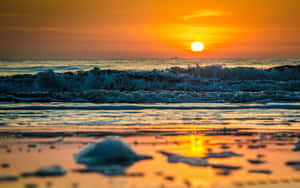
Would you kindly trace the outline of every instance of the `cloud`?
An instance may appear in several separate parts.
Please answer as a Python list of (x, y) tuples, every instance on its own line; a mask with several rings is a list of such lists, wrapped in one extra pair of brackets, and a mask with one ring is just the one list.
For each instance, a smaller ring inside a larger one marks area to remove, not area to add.
[(214, 10), (200, 10), (184, 16), (183, 19), (186, 21), (197, 18), (204, 17), (215, 17), (222, 16), (226, 14), (224, 11)]

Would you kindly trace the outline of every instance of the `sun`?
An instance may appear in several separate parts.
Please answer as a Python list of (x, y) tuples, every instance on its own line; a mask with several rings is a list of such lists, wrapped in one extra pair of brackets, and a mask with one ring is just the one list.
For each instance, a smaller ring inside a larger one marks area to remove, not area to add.
[(201, 42), (198, 41), (196, 42), (191, 43), (191, 50), (194, 52), (200, 52), (204, 50), (204, 44)]

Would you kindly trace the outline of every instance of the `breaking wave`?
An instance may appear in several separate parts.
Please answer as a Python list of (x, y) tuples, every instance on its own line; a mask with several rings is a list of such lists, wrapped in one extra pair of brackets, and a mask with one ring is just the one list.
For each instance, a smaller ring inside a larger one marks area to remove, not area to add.
[(267, 69), (262, 69), (245, 67), (227, 68), (220, 66), (210, 66), (202, 67), (198, 66), (185, 68), (175, 67), (163, 70), (141, 71), (101, 70), (97, 68), (87, 71), (57, 73), (51, 70), (34, 74), (3, 76), (0, 77), (0, 101), (9, 102), (82, 102), (105, 103), (173, 103), (190, 102), (192, 103), (205, 102), (300, 102), (300, 65), (286, 65)]

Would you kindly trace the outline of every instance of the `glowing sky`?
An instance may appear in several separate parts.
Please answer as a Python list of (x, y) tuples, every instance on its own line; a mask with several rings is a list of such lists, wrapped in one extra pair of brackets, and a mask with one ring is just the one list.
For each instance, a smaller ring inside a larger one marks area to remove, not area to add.
[[(294, 0), (172, 0), (1, 0), (0, 9), (0, 58), (166, 58), (175, 56), (189, 58), (244, 58), (249, 57), (253, 58), (268, 57), (300, 57), (300, 0)], [(192, 53), (190, 49), (190, 43), (198, 40), (205, 44), (205, 50), (200, 53)]]

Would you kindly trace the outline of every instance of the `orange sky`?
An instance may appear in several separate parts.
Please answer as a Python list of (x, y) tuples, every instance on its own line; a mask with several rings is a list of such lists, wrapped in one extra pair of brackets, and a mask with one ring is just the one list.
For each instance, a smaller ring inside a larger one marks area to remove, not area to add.
[[(300, 0), (184, 0), (54, 0), (1, 0), (0, 9), (0, 58), (166, 58), (176, 56), (186, 58), (250, 58), (277, 57), (300, 57)], [(206, 47), (205, 51), (198, 53), (192, 53), (189, 48), (191, 41), (202, 41)]]

